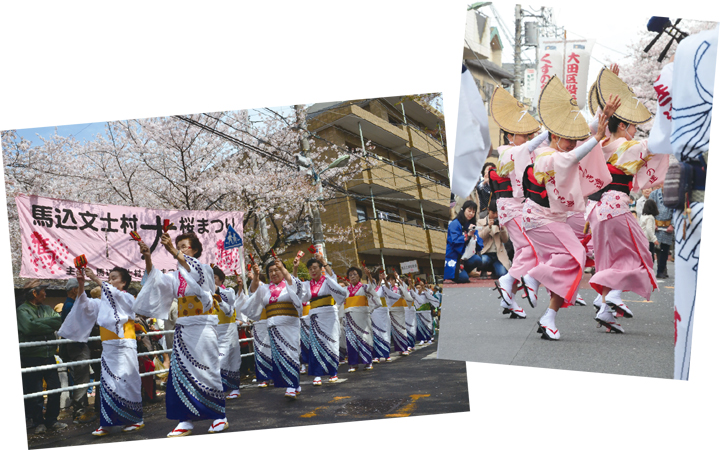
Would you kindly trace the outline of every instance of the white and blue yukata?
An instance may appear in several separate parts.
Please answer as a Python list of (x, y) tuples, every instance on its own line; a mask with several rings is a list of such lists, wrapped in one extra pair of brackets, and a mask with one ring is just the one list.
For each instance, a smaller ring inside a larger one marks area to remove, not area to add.
[[(271, 370), (270, 375), (275, 387), (299, 388), (300, 350), (300, 316), (302, 312), (302, 303), (297, 295), (298, 290), (302, 288), (299, 279), (293, 278), (293, 283), (288, 284), (285, 280), (278, 284), (262, 284), (248, 300), (242, 311), (252, 320), (260, 319), (264, 314), (267, 318), (266, 325), (271, 357)], [(257, 355), (257, 334), (256, 339), (256, 357)]]
[(382, 305), (375, 291), (376, 285), (372, 280), (369, 284), (358, 283), (347, 287), (348, 295), (344, 303), (345, 323), (345, 333), (347, 344), (348, 365), (353, 366), (360, 364), (371, 365), (373, 357), (373, 346), (374, 342), (371, 315), (372, 311)]
[(371, 317), (373, 336), (373, 358), (389, 358), (391, 343), (391, 325), (389, 309), (384, 294), (382, 286), (376, 286), (375, 291), (380, 301), (381, 305), (372, 312)]
[(137, 424), (143, 421), (141, 386), (134, 324), (135, 314), (132, 309), (136, 299), (130, 294), (117, 289), (108, 283), (103, 281), (101, 299), (88, 298), (84, 291), (80, 294), (58, 333), (61, 337), (86, 343), (96, 322), (100, 326), (103, 349), (101, 359), (101, 367), (99, 396), (100, 400), (100, 427)]
[(241, 299), (236, 295), (234, 290), (225, 288), (221, 286), (216, 292), (215, 297), (218, 306), (215, 311), (219, 322), (217, 326), (218, 339), (221, 374), (224, 392), (227, 392), (239, 389), (240, 381), (240, 367), (242, 360), (239, 342), (238, 326), (236, 320), (238, 310), (237, 305)]
[(389, 305), (390, 322), (392, 327), (391, 334), (395, 350), (402, 352), (407, 352), (410, 346), (411, 347), (405, 320), (407, 303), (408, 300), (412, 301), (410, 295), (403, 283), (398, 284), (400, 285), (391, 286), (388, 284), (382, 284), (383, 291), (383, 295)]
[(340, 323), (338, 317), (338, 305), (342, 305), (348, 294), (347, 290), (339, 285), (335, 275), (324, 275), (317, 281), (313, 280), (302, 282), (302, 302), (310, 302), (310, 355), (308, 369), (308, 374), (313, 377), (328, 376), (336, 376), (339, 363), (340, 335)]
[[(649, 139), (661, 153), (673, 153), (678, 161), (692, 165), (695, 175), (695, 183), (689, 196), (689, 214), (684, 210), (675, 210), (672, 221), (675, 243), (675, 307), (674, 316), (675, 332), (674, 379), (688, 380), (690, 363), (700, 249), (704, 207), (704, 181), (707, 168), (717, 55), (719, 27), (686, 37), (678, 45), (673, 63), (667, 64), (654, 84), (659, 95), (663, 87), (666, 101), (661, 103)], [(671, 109), (671, 120), (662, 120), (668, 116), (667, 109)]]
[(417, 320), (417, 340), (428, 342), (433, 339), (434, 333), (434, 329), (431, 308), (439, 306), (439, 300), (433, 296), (432, 291), (426, 288), (423, 292), (419, 292), (415, 289), (411, 291), (414, 301), (414, 305), (416, 310)]
[(265, 311), (261, 311), (260, 316), (250, 317), (248, 314), (248, 307), (252, 306), (253, 292), (247, 297), (243, 292), (241, 295), (241, 305), (239, 309), (242, 314), (248, 316), (249, 319), (253, 321), (252, 329), (255, 365), (256, 382), (266, 382), (271, 380), (273, 371), (272, 351), (267, 329), (267, 317)]
[(135, 312), (142, 315), (166, 320), (174, 298), (177, 298), (178, 318), (175, 327), (172, 352), (166, 394), (166, 415), (168, 419), (181, 421), (214, 420), (225, 418), (225, 397), (221, 375), (217, 329), (218, 316), (214, 314), (215, 306), (213, 296), (215, 290), (213, 269), (208, 265), (202, 264), (194, 257), (184, 256), (190, 269), (189, 273), (180, 264), (177, 271), (163, 273), (154, 267), (146, 275), (135, 305)]

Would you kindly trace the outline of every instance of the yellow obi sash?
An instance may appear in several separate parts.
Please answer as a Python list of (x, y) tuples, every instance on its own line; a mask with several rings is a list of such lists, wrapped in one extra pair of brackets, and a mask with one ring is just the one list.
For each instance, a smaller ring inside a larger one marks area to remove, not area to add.
[[(124, 339), (136, 339), (135, 330), (135, 324), (134, 320), (129, 320), (123, 325), (124, 333)], [(116, 333), (107, 329), (103, 327), (100, 327), (100, 333), (101, 341), (105, 341), (117, 339), (121, 339)]]
[(319, 307), (330, 306), (335, 305), (336, 304), (332, 296), (325, 296), (327, 297), (322, 297), (315, 300), (311, 300), (310, 305), (310, 309), (314, 309)]
[(309, 314), (311, 307), (311, 305), (309, 304), (303, 306), (303, 316), (307, 316)]
[(406, 307), (408, 306), (406, 300), (403, 298), (401, 298), (393, 304), (392, 307)]
[(289, 302), (280, 302), (271, 304), (265, 307), (267, 318), (278, 316), (285, 316), (298, 317), (298, 312), (293, 303)]
[(364, 306), (368, 306), (368, 301), (366, 296), (351, 296), (346, 299), (344, 304), (345, 308), (348, 308)]
[(217, 315), (219, 320), (219, 324), (225, 324), (234, 323), (236, 320), (236, 311), (233, 311), (232, 315), (228, 316), (220, 309), (218, 304), (220, 296), (217, 294), (213, 294), (214, 301), (214, 305), (213, 314)]
[(260, 320), (266, 320), (268, 318), (267, 313), (265, 308), (264, 307), (261, 313)]
[(204, 315), (213, 315), (213, 310), (203, 312), (203, 306), (201, 301), (195, 296), (188, 296), (184, 297), (178, 298), (178, 317), (186, 317)]
[(386, 299), (385, 297), (381, 297), (381, 301), (382, 307), (387, 307)]

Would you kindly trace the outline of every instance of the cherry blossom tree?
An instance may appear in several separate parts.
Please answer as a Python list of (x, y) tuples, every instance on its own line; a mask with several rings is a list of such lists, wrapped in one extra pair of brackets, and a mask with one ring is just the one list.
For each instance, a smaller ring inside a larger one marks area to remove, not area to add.
[[(86, 202), (168, 209), (245, 211), (243, 225), (246, 250), (265, 259), (273, 248), (278, 254), (285, 250), (285, 238), (303, 227), (310, 212), (309, 203), (317, 200), (317, 188), (306, 174), (298, 170), (294, 156), (299, 150), (302, 129), (292, 126), (295, 115), (283, 111), (259, 110), (260, 112), (237, 111), (107, 122), (104, 134), (99, 134), (91, 141), (81, 142), (72, 137), (55, 135), (34, 146), (11, 130), (2, 133), (2, 140), (8, 213), (15, 275), (20, 271), (20, 233), (14, 196), (21, 193)], [(347, 195), (342, 186), (345, 180), (357, 175), (362, 169), (358, 162), (361, 150), (343, 148), (310, 139), (310, 156), (319, 170), (339, 155), (350, 154), (351, 165), (327, 170), (322, 178), (325, 183), (323, 196), (326, 200)], [(345, 239), (352, 230), (341, 230), (325, 236), (328, 241)]]

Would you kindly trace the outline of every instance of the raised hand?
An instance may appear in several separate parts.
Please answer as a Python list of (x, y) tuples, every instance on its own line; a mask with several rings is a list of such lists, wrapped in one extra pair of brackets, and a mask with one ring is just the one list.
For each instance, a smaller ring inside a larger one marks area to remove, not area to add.
[[(611, 95), (602, 112), (608, 117), (612, 117), (617, 110), (621, 105), (621, 101), (619, 95)], [(604, 132), (604, 127), (603, 130)]]
[(595, 138), (598, 142), (602, 141), (605, 137), (605, 130), (607, 126), (609, 117), (604, 113), (600, 113), (598, 120), (598, 130), (595, 136)]
[(151, 256), (151, 253), (149, 248), (144, 242), (140, 241), (138, 241), (140, 252), (141, 254), (147, 258)]
[(617, 76), (619, 76), (619, 70), (620, 72), (619, 66), (617, 63), (613, 63), (610, 67), (610, 70)]

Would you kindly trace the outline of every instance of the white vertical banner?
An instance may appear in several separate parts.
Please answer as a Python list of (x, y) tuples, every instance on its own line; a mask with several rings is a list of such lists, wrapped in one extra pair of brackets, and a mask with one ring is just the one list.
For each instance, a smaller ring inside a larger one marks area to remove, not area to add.
[(553, 75), (557, 75), (562, 81), (565, 87), (576, 100), (581, 109), (585, 106), (587, 96), (588, 76), (591, 54), (595, 39), (566, 41), (553, 38), (540, 38), (538, 48), (538, 60), (536, 88), (532, 105), (537, 106), (538, 97), (543, 88)]
[(567, 41), (565, 47), (564, 60), (565, 58), (564, 83), (565, 87), (576, 100), (580, 109), (584, 108), (587, 100), (588, 76), (591, 54), (595, 41), (594, 39), (579, 41)]
[(538, 63), (536, 81), (535, 95), (533, 99), (533, 106), (537, 107), (539, 94), (542, 90), (549, 80), (555, 75), (561, 78), (563, 77), (563, 40), (540, 38), (537, 53), (538, 51), (537, 59)]
[(523, 99), (533, 99), (535, 95), (535, 92), (537, 80), (537, 69), (525, 69), (524, 76), (524, 88)]

